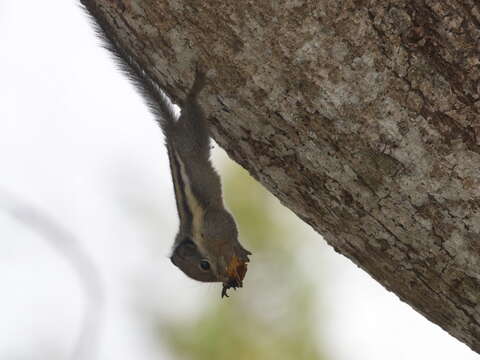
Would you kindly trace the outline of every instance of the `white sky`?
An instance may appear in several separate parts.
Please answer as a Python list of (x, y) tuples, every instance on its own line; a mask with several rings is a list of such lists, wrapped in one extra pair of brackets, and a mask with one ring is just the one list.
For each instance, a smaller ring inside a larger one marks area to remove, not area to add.
[[(157, 353), (146, 340), (131, 308), (131, 283), (156, 283), (157, 287), (151, 295), (164, 307), (167, 316), (184, 315), (201, 306), (197, 301), (213, 290), (189, 280), (173, 267), (167, 258), (177, 224), (175, 208), (167, 160), (160, 133), (143, 103), (126, 79), (117, 71), (111, 59), (99, 45), (85, 16), (73, 0), (1, 0), (0, 5), (0, 41), (2, 48), (0, 59), (0, 187), (20, 195), (59, 220), (82, 240), (86, 251), (101, 268), (107, 300), (100, 344), (96, 359), (157, 359)], [(326, 246), (320, 236), (316, 235), (312, 246), (299, 251), (309, 269), (320, 261), (328, 264), (325, 279), (321, 285), (323, 310), (328, 312), (328, 319), (319, 319), (334, 360), (477, 359), (477, 355), (436, 326), (430, 323), (377, 284), (361, 270)], [(0, 298), (0, 360), (46, 358), (46, 351), (65, 357), (72, 349), (79, 327), (85, 301), (81, 288), (68, 263), (40, 237), (0, 212), (0, 282), (2, 290)], [(158, 238), (149, 238), (151, 230), (139, 234), (138, 219), (126, 218), (132, 214), (118, 198), (128, 200), (128, 194), (147, 203), (130, 204), (139, 210), (152, 207), (164, 216), (157, 223)]]

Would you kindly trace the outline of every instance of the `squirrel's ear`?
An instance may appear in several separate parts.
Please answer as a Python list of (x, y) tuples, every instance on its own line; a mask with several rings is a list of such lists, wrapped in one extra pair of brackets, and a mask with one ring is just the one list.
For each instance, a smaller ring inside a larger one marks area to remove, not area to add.
[(176, 246), (173, 253), (174, 254), (183, 258), (187, 258), (190, 257), (195, 256), (198, 252), (197, 246), (191, 240), (187, 238)]

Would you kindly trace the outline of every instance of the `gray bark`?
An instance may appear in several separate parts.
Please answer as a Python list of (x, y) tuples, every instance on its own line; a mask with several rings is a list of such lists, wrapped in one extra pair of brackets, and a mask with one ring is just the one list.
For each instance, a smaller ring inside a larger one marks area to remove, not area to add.
[(168, 0), (81, 0), (114, 41), (176, 101), (183, 98), (192, 81), (196, 62), (200, 62), (209, 69), (210, 81), (200, 100), (208, 116), (214, 138), (232, 158), (243, 166), (284, 204), (320, 233), (328, 243), (368, 272), (380, 283), (425, 316), (480, 353), (480, 146), (479, 91), (480, 5), (472, 0), (433, 1), (429, 0), (368, 1), (364, 0), (205, 1)]

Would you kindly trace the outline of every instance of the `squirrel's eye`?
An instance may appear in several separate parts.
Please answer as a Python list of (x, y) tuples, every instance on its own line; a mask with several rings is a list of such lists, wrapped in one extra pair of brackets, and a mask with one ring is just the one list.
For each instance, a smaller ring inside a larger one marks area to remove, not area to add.
[(201, 260), (199, 264), (201, 269), (205, 271), (208, 271), (210, 269), (210, 265), (208, 261), (204, 259), (202, 260)]

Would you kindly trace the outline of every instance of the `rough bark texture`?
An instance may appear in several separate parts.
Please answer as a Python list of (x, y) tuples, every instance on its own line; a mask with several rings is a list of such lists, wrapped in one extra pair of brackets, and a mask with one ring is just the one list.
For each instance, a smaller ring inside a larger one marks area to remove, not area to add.
[(480, 353), (480, 175), (479, 67), (480, 7), (476, 1), (401, 0), (397, 1), (326, 0), (243, 1), (130, 0), (81, 0), (90, 12), (124, 51), (128, 54), (176, 100), (182, 99), (192, 80), (196, 61), (210, 68), (210, 84), (200, 99), (210, 121), (214, 138), (228, 153), (286, 205), (313, 227), (339, 252), (346, 255), (404, 301), (476, 351)]

